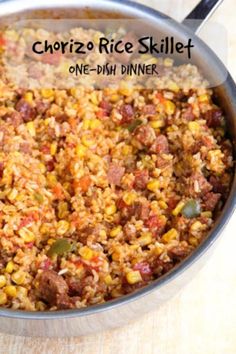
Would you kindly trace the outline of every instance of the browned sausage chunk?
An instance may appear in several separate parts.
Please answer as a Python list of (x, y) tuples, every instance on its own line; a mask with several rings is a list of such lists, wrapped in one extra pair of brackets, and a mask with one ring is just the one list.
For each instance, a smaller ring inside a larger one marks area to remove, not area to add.
[(28, 103), (23, 99), (20, 99), (17, 103), (15, 109), (20, 113), (22, 118), (24, 122), (28, 122), (32, 120), (36, 117), (36, 110)]

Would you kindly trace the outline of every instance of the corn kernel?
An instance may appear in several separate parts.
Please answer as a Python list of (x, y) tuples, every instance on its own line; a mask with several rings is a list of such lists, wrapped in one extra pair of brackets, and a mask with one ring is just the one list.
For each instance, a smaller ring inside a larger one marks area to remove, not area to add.
[(171, 229), (162, 236), (162, 241), (166, 243), (169, 243), (170, 241), (178, 239), (179, 235), (178, 231), (175, 229), (173, 228)]
[(112, 277), (109, 275), (107, 275), (104, 279), (104, 280), (106, 284), (107, 285), (111, 285), (113, 282)]
[(101, 127), (102, 125), (101, 121), (98, 119), (91, 119), (90, 124), (90, 128), (92, 129), (96, 129)]
[(13, 188), (7, 196), (10, 201), (14, 201), (16, 198), (18, 194), (18, 193), (17, 189)]
[(25, 93), (24, 98), (25, 101), (30, 104), (31, 102), (32, 104), (33, 98), (33, 93), (29, 91)]
[(0, 291), (0, 305), (3, 305), (7, 303), (7, 295), (2, 291)]
[(91, 136), (87, 135), (87, 136), (85, 135), (83, 136), (82, 136), (81, 140), (83, 144), (87, 147), (90, 147), (94, 145), (95, 143), (95, 142), (92, 138)]
[(121, 257), (120, 252), (115, 251), (115, 252), (112, 253), (112, 259), (113, 261), (117, 261), (118, 262), (119, 261)]
[(59, 201), (58, 208), (58, 217), (61, 219), (65, 218), (68, 214), (68, 206), (67, 202), (61, 201), (60, 203)]
[(53, 89), (41, 89), (41, 94), (43, 98), (48, 99), (54, 97), (54, 93)]
[(201, 215), (202, 217), (211, 218), (212, 218), (212, 212), (210, 211), (204, 211), (206, 212), (202, 212)]
[(164, 126), (165, 124), (163, 120), (152, 120), (154, 121), (150, 121), (150, 123), (149, 123), (152, 128), (154, 129), (158, 129)]
[(203, 224), (199, 221), (196, 221), (191, 225), (190, 229), (192, 232), (199, 231), (202, 229)]
[(113, 104), (114, 103), (118, 101), (120, 97), (120, 96), (116, 94), (112, 94), (114, 95), (111, 95), (110, 100)]
[(134, 284), (139, 282), (143, 280), (142, 279), (140, 272), (138, 270), (136, 271), (131, 271), (126, 274), (126, 278), (129, 284)]
[(68, 230), (70, 226), (69, 222), (68, 222), (65, 220), (60, 220), (57, 224), (57, 234), (62, 235), (64, 235)]
[(45, 234), (47, 234), (49, 232), (50, 228), (48, 224), (44, 223), (43, 223), (40, 228), (40, 233)]
[(51, 238), (50, 237), (47, 241), (48, 246), (49, 245), (53, 245), (51, 244), (55, 243), (55, 239)]
[(193, 121), (188, 123), (188, 127), (189, 129), (192, 133), (197, 132), (200, 130), (200, 125), (196, 122)]
[(47, 181), (49, 185), (49, 186), (53, 186), (57, 183), (57, 179), (55, 175), (51, 173), (48, 173), (47, 176)]
[(103, 229), (99, 232), (99, 236), (103, 238), (106, 238), (107, 234), (105, 230)]
[(7, 273), (12, 273), (14, 269), (14, 263), (11, 261), (10, 260), (7, 264), (5, 269)]
[(113, 205), (108, 206), (105, 208), (105, 212), (107, 215), (111, 215), (115, 214), (117, 209), (115, 204), (111, 204)]
[(160, 186), (160, 184), (158, 180), (153, 180), (155, 179), (151, 180), (152, 181), (148, 182), (147, 187), (148, 190), (155, 192)]
[(198, 245), (198, 241), (197, 238), (196, 238), (192, 236), (191, 237), (190, 236), (188, 240), (189, 244), (190, 244), (195, 247)]
[(111, 237), (115, 237), (122, 231), (122, 227), (120, 225), (116, 227), (111, 230), (110, 235)]
[(93, 250), (86, 246), (83, 246), (85, 247), (81, 247), (79, 250), (79, 253), (82, 258), (86, 260), (91, 260), (93, 258), (94, 254)]
[(39, 168), (42, 173), (45, 173), (46, 171), (46, 167), (43, 163), (39, 163)]
[(16, 298), (17, 292), (16, 287), (12, 285), (9, 285), (4, 288), (4, 292), (9, 296), (14, 298), (15, 296)]
[(26, 243), (35, 241), (35, 236), (33, 232), (29, 230), (25, 227), (24, 227), (20, 229), (19, 232), (20, 237), (25, 241), (23, 242), (27, 242)]
[(163, 201), (159, 201), (159, 206), (163, 209), (167, 209), (168, 207), (167, 203)]
[(20, 285), (24, 283), (26, 277), (26, 273), (22, 271), (18, 271), (14, 273), (13, 273), (11, 277), (11, 278), (15, 284)]
[(29, 134), (33, 137), (35, 137), (36, 133), (35, 126), (34, 127), (34, 122), (32, 121), (28, 122), (26, 124)]
[(202, 103), (204, 102), (208, 102), (209, 98), (210, 97), (206, 94), (202, 94), (204, 95), (200, 95), (198, 98), (198, 101)]
[(177, 92), (175, 93), (179, 92), (180, 89), (178, 85), (173, 81), (172, 80), (169, 84), (169, 87), (168, 88), (172, 91)]
[(145, 246), (151, 243), (153, 239), (152, 237), (152, 233), (150, 232), (145, 232), (143, 233), (142, 233), (141, 237), (137, 238), (139, 239), (137, 240), (140, 246)]
[(185, 203), (184, 201), (180, 201), (172, 212), (172, 215), (177, 216), (181, 211), (185, 204)]
[(93, 104), (97, 106), (99, 102), (98, 99), (96, 92), (93, 91), (90, 95), (90, 99)]
[(88, 130), (90, 127), (90, 119), (84, 119), (83, 122), (83, 129)]
[(172, 101), (168, 100), (165, 100), (165, 110), (166, 114), (170, 115), (174, 114), (175, 110), (175, 105)]
[(6, 279), (5, 275), (0, 275), (0, 288), (1, 288), (6, 285)]
[(50, 153), (53, 157), (56, 153), (57, 149), (57, 142), (53, 142), (50, 146)]
[(124, 192), (123, 198), (124, 202), (128, 205), (132, 205), (135, 200), (136, 200), (137, 196), (135, 192), (126, 192), (125, 194)]
[(123, 156), (124, 155), (126, 156), (132, 154), (132, 146), (128, 145), (124, 145), (122, 149)]

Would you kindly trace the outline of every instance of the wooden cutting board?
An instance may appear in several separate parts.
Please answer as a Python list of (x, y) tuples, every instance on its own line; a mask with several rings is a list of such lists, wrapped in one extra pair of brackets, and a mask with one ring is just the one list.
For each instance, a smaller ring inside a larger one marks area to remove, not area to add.
[[(0, 334), (0, 354), (31, 354), (41, 354), (45, 353), (54, 354), (80, 353), (85, 354), (222, 354), (236, 354), (236, 348), (236, 235), (236, 216), (234, 216), (222, 235), (221, 241), (208, 263), (194, 279), (177, 295), (170, 301), (137, 321), (122, 328), (81, 338), (51, 339), (29, 338)], [(235, 21), (236, 5), (236, 0), (225, 0), (212, 18), (216, 21), (222, 23), (228, 32), (229, 43), (228, 68), (236, 80), (236, 25)], [(142, 0), (142, 2), (158, 9), (180, 20), (189, 12), (198, 1), (194, 0)]]

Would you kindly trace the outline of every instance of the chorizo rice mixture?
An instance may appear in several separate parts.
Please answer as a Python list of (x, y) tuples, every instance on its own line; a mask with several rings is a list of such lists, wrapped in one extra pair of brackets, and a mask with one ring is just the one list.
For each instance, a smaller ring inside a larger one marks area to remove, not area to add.
[[(212, 90), (204, 88), (180, 88), (177, 81), (170, 81), (166, 88), (146, 89), (133, 88), (124, 83), (117, 88), (92, 89), (80, 86), (65, 90), (46, 88), (27, 90), (19, 89), (5, 80), (2, 69), (0, 79), (0, 305), (8, 308), (36, 311), (78, 308), (100, 303), (122, 296), (148, 284), (171, 269), (195, 249), (210, 230), (227, 197), (232, 177), (232, 145), (225, 135), (225, 118), (221, 109), (214, 103)], [(200, 75), (196, 67), (183, 65), (178, 69), (183, 79), (190, 70), (196, 77)], [(159, 62), (164, 72), (169, 73), (176, 70), (171, 61), (165, 60)], [(0, 46), (5, 44), (2, 36)]]

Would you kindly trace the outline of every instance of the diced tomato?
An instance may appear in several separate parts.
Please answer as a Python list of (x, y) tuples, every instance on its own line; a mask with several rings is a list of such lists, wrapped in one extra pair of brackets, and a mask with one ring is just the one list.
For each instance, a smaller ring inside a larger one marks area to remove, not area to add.
[(32, 212), (28, 215), (22, 219), (19, 225), (19, 229), (28, 225), (31, 223), (39, 220), (39, 215), (37, 211), (34, 211)]
[(54, 52), (56, 53), (47, 53), (43, 54), (42, 58), (42, 62), (46, 64), (55, 65), (55, 66), (59, 65), (61, 58), (61, 54), (58, 52)]
[(167, 203), (168, 205), (169, 210), (173, 210), (176, 206), (178, 204), (178, 200), (175, 198), (170, 198)]
[(151, 230), (153, 231), (157, 231), (158, 233), (162, 232), (163, 229), (165, 225), (165, 220), (161, 218), (156, 215), (151, 215), (146, 222), (146, 226)]
[(74, 129), (77, 127), (77, 119), (75, 118), (69, 117), (68, 120), (69, 123), (73, 130)]
[(160, 103), (164, 103), (165, 102), (165, 98), (163, 96), (160, 92), (157, 92), (156, 97), (159, 99)]
[(30, 242), (26, 244), (26, 247), (30, 249), (33, 247), (34, 243), (35, 242)]
[(40, 149), (42, 153), (46, 154), (50, 154), (50, 146), (48, 145), (42, 145)]
[(62, 187), (60, 183), (57, 183), (52, 189), (54, 194), (56, 198), (56, 199), (63, 200), (65, 197)]
[(96, 113), (97, 118), (101, 119), (101, 120), (108, 116), (106, 111), (103, 109), (99, 109)]
[(2, 36), (0, 36), (0, 47), (5, 46), (6, 45), (6, 41), (4, 37)]
[(89, 175), (81, 177), (79, 180), (78, 180), (74, 182), (74, 186), (75, 188), (79, 188), (83, 191), (81, 192), (87, 192), (88, 189), (91, 183), (91, 179)]
[(40, 268), (44, 270), (48, 270), (52, 264), (51, 260), (47, 258), (47, 259), (42, 262), (41, 263), (39, 267)]
[(119, 210), (129, 207), (124, 201), (121, 197), (119, 200), (118, 199), (116, 205)]

